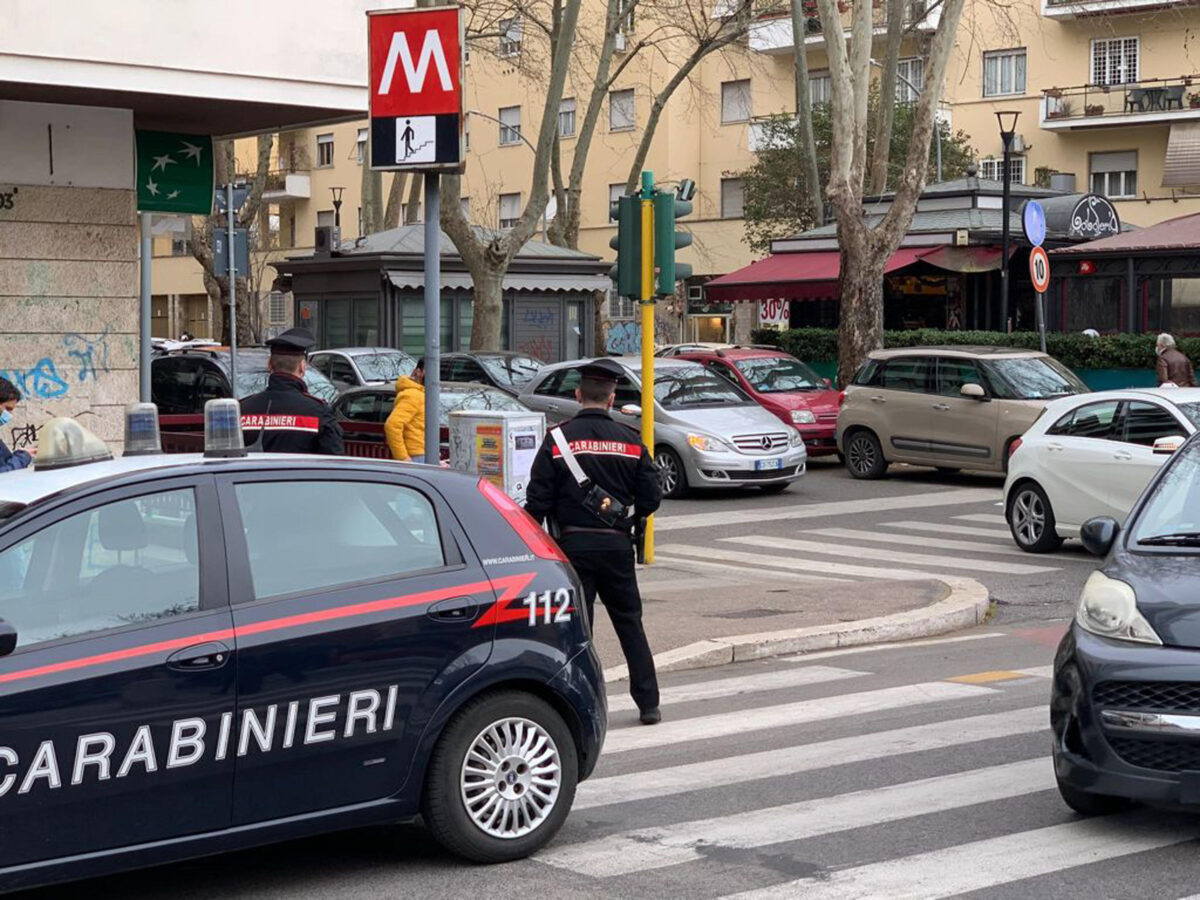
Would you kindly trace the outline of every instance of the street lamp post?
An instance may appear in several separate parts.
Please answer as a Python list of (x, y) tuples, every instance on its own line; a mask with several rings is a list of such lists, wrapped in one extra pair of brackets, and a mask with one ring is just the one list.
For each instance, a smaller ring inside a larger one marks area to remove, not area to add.
[[(502, 120), (477, 110), (472, 109), (467, 111), (466, 115), (471, 116), (476, 116), (495, 123), (503, 127), (508, 127)], [(537, 151), (536, 147), (518, 129), (517, 134), (520, 141), (526, 145), (534, 154), (536, 159)], [(544, 207), (542, 215), (542, 239), (546, 242), (548, 231), (548, 227), (546, 210)]]
[(333, 197), (333, 203), (335, 214), (335, 227), (340, 227), (340, 210), (342, 203), (342, 195), (345, 189), (344, 187), (329, 187)]
[(1009, 266), (1010, 234), (1011, 150), (1020, 113), (1016, 111), (997, 111), (996, 115), (1003, 144), (1002, 256), (1001, 261), (1001, 288), (1000, 307), (1001, 315), (1000, 330), (1009, 331), (1010, 312), (1009, 307), (1010, 287)]

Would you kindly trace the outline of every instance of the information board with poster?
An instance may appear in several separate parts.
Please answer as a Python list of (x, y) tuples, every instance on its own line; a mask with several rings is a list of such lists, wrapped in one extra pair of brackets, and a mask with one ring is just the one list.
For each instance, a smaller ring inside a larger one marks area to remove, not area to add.
[(452, 468), (485, 478), (503, 490), (517, 502), (523, 502), (533, 462), (545, 433), (545, 419), (542, 413), (529, 411), (487, 410), (473, 411), (461, 410), (450, 413), (450, 464)]
[(760, 299), (758, 303), (758, 323), (760, 327), (767, 327), (785, 329), (789, 326), (790, 316), (790, 301), (781, 299)]

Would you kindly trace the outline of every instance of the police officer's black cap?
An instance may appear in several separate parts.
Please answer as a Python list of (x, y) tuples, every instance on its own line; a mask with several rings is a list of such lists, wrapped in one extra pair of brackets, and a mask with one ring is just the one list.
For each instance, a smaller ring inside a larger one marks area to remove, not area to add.
[(311, 331), (302, 327), (294, 327), (265, 342), (272, 354), (281, 355), (305, 355), (315, 345), (315, 339)]
[(615, 384), (625, 373), (624, 368), (618, 363), (613, 360), (604, 358), (599, 358), (579, 366), (580, 373), (583, 378)]

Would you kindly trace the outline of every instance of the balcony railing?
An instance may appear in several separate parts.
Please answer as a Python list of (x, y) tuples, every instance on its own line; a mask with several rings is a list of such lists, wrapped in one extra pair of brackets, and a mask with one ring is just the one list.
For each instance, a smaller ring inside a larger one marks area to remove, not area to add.
[(1142, 10), (1184, 5), (1191, 0), (1042, 0), (1042, 13), (1045, 17), (1060, 19), (1070, 19), (1105, 14), (1135, 13)]
[(1042, 127), (1052, 130), (1070, 128), (1169, 121), (1176, 118), (1200, 118), (1200, 75), (1186, 75), (1174, 78), (1144, 79), (1136, 83), (1105, 85), (1087, 85), (1065, 88), (1053, 87), (1043, 90)]

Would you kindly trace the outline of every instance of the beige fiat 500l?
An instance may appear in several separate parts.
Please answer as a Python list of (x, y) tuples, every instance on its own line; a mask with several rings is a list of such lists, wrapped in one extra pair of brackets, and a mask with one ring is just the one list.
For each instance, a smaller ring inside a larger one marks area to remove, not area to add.
[(949, 472), (963, 468), (1004, 472), (1011, 444), (1035, 422), (1048, 400), (1089, 391), (1084, 383), (1060, 362), (1040, 352), (988, 347), (963, 346), (959, 347), (918, 347), (873, 352), (846, 389), (838, 420), (837, 441), (848, 471), (856, 478), (882, 478), (891, 462), (933, 466)]

